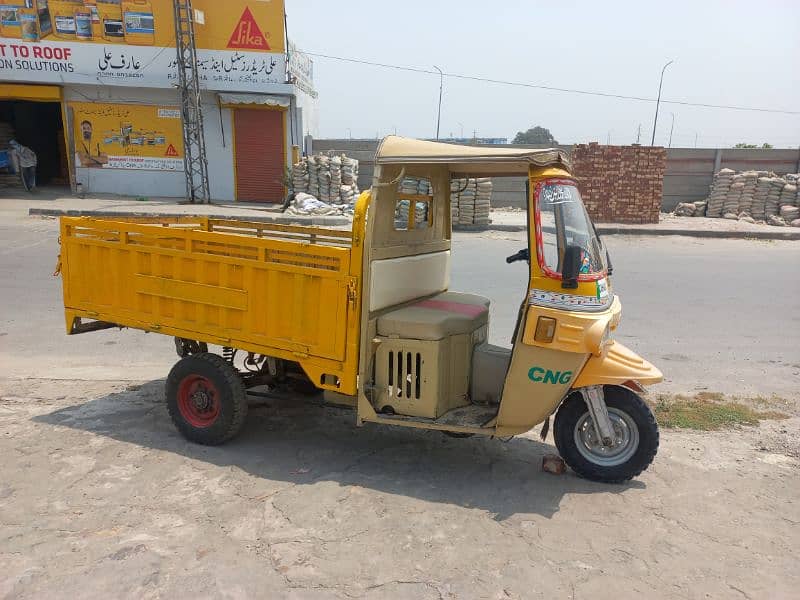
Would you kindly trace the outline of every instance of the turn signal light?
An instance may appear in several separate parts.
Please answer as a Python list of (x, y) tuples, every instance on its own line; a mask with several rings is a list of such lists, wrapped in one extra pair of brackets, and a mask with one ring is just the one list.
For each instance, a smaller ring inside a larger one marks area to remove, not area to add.
[(543, 343), (550, 343), (553, 341), (557, 322), (555, 318), (540, 316), (538, 319), (534, 337), (535, 341)]

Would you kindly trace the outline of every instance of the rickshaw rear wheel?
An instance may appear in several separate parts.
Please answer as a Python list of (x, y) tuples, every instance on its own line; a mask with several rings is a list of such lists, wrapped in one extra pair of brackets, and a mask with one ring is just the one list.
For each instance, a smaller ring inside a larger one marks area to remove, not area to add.
[(200, 353), (187, 356), (178, 361), (169, 373), (166, 384), (167, 409), (176, 428), (189, 441), (206, 445), (219, 445), (236, 436), (243, 427), (248, 408), (246, 390), (239, 372), (221, 356), (211, 353)]
[(620, 483), (638, 476), (652, 463), (659, 447), (659, 431), (654, 415), (643, 399), (629, 389), (618, 386), (604, 386), (604, 397), (615, 434), (614, 445), (605, 447), (598, 438), (586, 404), (580, 392), (576, 391), (569, 395), (557, 412), (554, 425), (555, 442), (561, 456), (575, 473), (587, 479), (608, 483)]

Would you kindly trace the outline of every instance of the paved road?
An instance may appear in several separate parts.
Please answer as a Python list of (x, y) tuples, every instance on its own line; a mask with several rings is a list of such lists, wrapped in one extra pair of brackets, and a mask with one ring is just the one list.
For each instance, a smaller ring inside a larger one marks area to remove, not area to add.
[[(676, 392), (706, 389), (728, 393), (787, 395), (800, 389), (800, 280), (795, 276), (800, 250), (799, 243), (614, 236), (607, 239), (615, 268), (614, 285), (623, 302), (623, 320), (617, 338), (661, 367), (668, 379), (660, 388)], [(176, 358), (170, 338), (133, 331), (109, 331), (70, 337), (64, 335), (59, 279), (51, 276), (58, 252), (56, 220), (30, 218), (17, 211), (3, 211), (0, 206), (0, 279), (3, 283), (0, 322), (0, 361), (12, 375), (35, 377), (46, 371), (53, 377), (69, 379), (150, 379), (164, 376)], [(525, 245), (523, 234), (458, 234), (454, 237), (452, 288), (486, 295), (492, 299), (491, 342), (507, 345), (513, 330), (517, 307), (525, 295), (525, 264), (506, 265), (504, 258)]]

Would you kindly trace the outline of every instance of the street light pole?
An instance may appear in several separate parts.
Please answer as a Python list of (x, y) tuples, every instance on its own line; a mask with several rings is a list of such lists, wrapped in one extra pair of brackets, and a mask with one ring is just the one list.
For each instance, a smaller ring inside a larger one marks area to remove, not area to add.
[(671, 123), (670, 133), (668, 147), (671, 148), (672, 139), (673, 131), (674, 127), (675, 117), (674, 113), (671, 113), (672, 120)]
[(657, 101), (654, 122), (654, 124), (651, 142), (651, 146), (654, 146), (654, 142), (656, 133), (656, 128), (657, 124), (659, 107), (661, 95), (664, 73), (667, 67), (675, 61), (670, 60), (670, 61), (666, 63), (662, 69), (661, 74)]
[(437, 119), (436, 136), (436, 140), (439, 140), (440, 129), (441, 107), (442, 102), (443, 82), (443, 74), (442, 70), (438, 67), (434, 65), (434, 68), (439, 72), (440, 76), (440, 84), (438, 104)]

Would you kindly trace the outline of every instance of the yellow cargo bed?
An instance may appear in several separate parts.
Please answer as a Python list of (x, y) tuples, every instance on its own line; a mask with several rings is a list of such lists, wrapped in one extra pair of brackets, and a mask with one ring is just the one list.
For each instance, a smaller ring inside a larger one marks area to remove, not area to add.
[(152, 219), (61, 217), (61, 266), (66, 324), (69, 335), (118, 325), (209, 343), (298, 362), (317, 387), (352, 394), (356, 391), (360, 300), (365, 202), (360, 202), (352, 231), (193, 217)]

